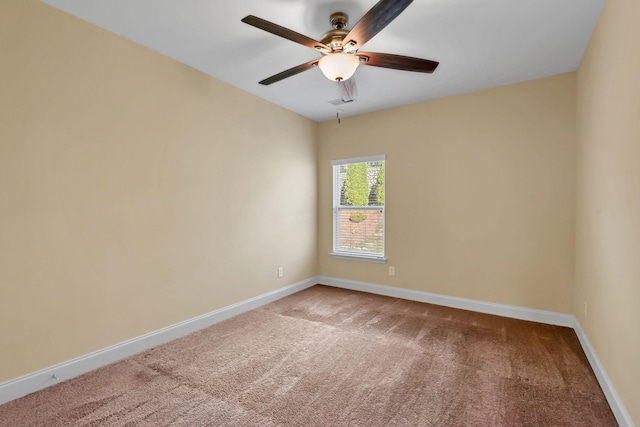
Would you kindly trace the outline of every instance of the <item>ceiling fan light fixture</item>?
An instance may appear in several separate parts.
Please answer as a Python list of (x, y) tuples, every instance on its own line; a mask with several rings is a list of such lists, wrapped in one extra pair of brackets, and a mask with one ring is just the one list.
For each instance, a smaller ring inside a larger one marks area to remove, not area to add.
[(318, 65), (325, 77), (332, 81), (343, 81), (352, 77), (360, 62), (358, 56), (348, 53), (341, 52), (337, 53), (331, 53), (326, 55), (320, 59)]

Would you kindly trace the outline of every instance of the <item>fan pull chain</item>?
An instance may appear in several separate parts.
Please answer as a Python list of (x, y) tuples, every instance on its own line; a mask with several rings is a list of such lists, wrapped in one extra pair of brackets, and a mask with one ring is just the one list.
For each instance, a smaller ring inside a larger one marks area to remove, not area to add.
[(341, 125), (341, 120), (339, 115), (339, 111), (336, 112), (336, 117), (339, 125), (340, 123)]

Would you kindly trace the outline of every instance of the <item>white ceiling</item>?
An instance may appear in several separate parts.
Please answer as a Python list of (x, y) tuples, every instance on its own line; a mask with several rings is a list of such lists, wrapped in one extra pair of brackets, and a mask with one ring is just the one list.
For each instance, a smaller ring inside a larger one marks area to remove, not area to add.
[(392, 53), (440, 61), (440, 65), (432, 75), (366, 66), (359, 67), (354, 76), (358, 93), (356, 101), (337, 107), (327, 102), (340, 98), (336, 83), (328, 80), (315, 68), (268, 86), (259, 85), (258, 81), (284, 70), (319, 57), (318, 52), (240, 22), (243, 17), (252, 14), (316, 39), (330, 29), (329, 14), (338, 11), (346, 12), (350, 17), (349, 29), (375, 4), (374, 0), (42, 0), (47, 3), (276, 104), (319, 122), (335, 118), (339, 108), (343, 117), (539, 78), (576, 70), (606, 0), (415, 0), (398, 18), (362, 47), (361, 51)]

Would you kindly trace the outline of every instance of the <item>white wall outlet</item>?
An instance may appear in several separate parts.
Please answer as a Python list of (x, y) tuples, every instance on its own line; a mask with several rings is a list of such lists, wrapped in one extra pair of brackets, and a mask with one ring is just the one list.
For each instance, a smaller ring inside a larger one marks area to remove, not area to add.
[(395, 276), (395, 267), (393, 266), (389, 266), (389, 276)]
[(277, 276), (278, 278), (282, 278), (284, 275), (284, 269), (283, 267), (279, 267), (277, 271)]

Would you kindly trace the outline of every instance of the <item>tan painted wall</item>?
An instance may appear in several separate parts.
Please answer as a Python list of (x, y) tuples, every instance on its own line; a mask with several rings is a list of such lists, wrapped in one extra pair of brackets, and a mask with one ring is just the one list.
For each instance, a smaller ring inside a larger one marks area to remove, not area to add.
[[(575, 72), (553, 77), (345, 119), (340, 125), (333, 121), (320, 124), (318, 153), (319, 167), (319, 270), (324, 275), (520, 306), (568, 313), (572, 311), (572, 290), (574, 279), (575, 147)], [(329, 256), (332, 246), (331, 160), (386, 153), (386, 254), (389, 262), (384, 265), (334, 259)], [(396, 277), (388, 277), (388, 266), (396, 266)]]
[[(575, 313), (620, 396), (636, 424), (640, 425), (640, 163), (640, 25), (640, 3), (636, 0), (608, 0), (578, 71), (578, 117), (577, 245)], [(588, 309), (586, 318), (583, 313), (585, 300)]]
[[(577, 293), (573, 299), (574, 270), (576, 73), (572, 73), (347, 119), (316, 124), (33, 0), (0, 1), (0, 236), (0, 382), (319, 274), (534, 308), (582, 314), (582, 300), (589, 301), (589, 317), (581, 321), (629, 408), (637, 406), (638, 371), (630, 361), (638, 359), (638, 336), (630, 325), (639, 324), (633, 304), (638, 301), (638, 268), (631, 260), (638, 255), (638, 141), (638, 63), (637, 34), (628, 16), (639, 17), (631, 1), (610, 1), (579, 72), (579, 183)], [(387, 265), (331, 260), (331, 159), (387, 153)], [(285, 266), (286, 279), (275, 279), (277, 266)], [(396, 277), (387, 276), (388, 265), (396, 266)], [(614, 31), (616, 19), (626, 25)], [(631, 353), (619, 350), (631, 342)]]
[[(316, 142), (317, 124), (34, 0), (4, 0), (0, 2), (0, 358), (0, 382), (75, 357), (316, 275)], [(285, 279), (275, 278), (278, 266), (285, 267)]]

